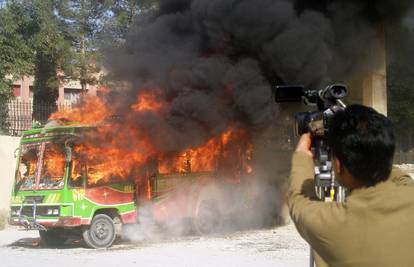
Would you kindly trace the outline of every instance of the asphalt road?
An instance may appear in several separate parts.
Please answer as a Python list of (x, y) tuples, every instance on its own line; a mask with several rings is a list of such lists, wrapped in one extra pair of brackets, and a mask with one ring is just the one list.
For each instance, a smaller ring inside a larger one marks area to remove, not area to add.
[(4, 267), (23, 266), (59, 267), (68, 266), (86, 266), (91, 267), (114, 266), (194, 266), (198, 267), (209, 266), (272, 266), (291, 267), (308, 266), (308, 255), (309, 249), (306, 243), (300, 238), (292, 225), (266, 230), (247, 231), (202, 237), (192, 236), (176, 238), (163, 238), (151, 241), (149, 240), (137, 242), (119, 242), (109, 249), (97, 250), (84, 248), (81, 243), (75, 240), (59, 248), (46, 248), (39, 245), (38, 233), (33, 231), (22, 231), (15, 228), (9, 228), (0, 232), (0, 266)]

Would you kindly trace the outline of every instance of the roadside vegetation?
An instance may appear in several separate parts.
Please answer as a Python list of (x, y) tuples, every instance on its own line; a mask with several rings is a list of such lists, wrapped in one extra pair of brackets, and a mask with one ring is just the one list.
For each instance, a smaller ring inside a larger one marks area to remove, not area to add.
[(7, 220), (7, 211), (4, 209), (0, 209), (0, 230), (3, 230), (5, 228)]
[[(0, 133), (7, 133), (7, 121), (8, 111), (7, 104), (13, 95), (12, 79), (23, 75), (34, 76), (33, 99), (35, 103), (46, 103), (51, 106), (57, 102), (59, 83), (63, 80), (76, 80), (80, 82), (84, 94), (86, 90), (86, 85), (100, 82), (100, 78), (95, 74), (99, 73), (104, 49), (108, 47), (107, 42), (115, 46), (124, 42), (127, 30), (133, 22), (136, 15), (150, 9), (154, 6), (154, 0), (48, 0), (0, 0)], [(37, 112), (42, 112), (34, 104), (34, 115), (36, 117)]]

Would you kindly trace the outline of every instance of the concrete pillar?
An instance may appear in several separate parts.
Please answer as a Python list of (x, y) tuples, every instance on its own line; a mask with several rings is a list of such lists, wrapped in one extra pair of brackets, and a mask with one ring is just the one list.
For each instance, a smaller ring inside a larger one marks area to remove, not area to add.
[(64, 103), (64, 82), (62, 81), (59, 82), (58, 93), (58, 100), (57, 98), (58, 105), (63, 105)]
[(26, 76), (24, 76), (22, 77), (21, 88), (21, 99), (24, 101), (28, 101), (30, 96), (30, 77)]
[(375, 49), (372, 56), (376, 59), (377, 65), (372, 74), (365, 78), (363, 82), (363, 103), (364, 105), (372, 107), (382, 114), (387, 115), (387, 91), (386, 68), (386, 57), (385, 40), (385, 36), (383, 27), (381, 27), (378, 32), (378, 49)]

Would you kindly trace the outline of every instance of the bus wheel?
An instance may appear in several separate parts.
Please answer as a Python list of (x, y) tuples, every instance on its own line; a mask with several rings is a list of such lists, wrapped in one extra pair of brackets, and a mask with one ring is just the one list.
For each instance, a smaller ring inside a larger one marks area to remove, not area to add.
[(197, 233), (202, 235), (203, 234), (209, 234), (217, 231), (221, 224), (221, 218), (219, 210), (215, 201), (213, 200), (203, 200), (200, 204), (195, 218), (194, 219), (194, 227)]
[(105, 214), (97, 214), (93, 219), (88, 229), (84, 230), (83, 234), (83, 238), (87, 246), (91, 248), (106, 248), (110, 247), (113, 243), (115, 239), (116, 235), (116, 231), (114, 223), (111, 217)]
[(50, 229), (46, 231), (40, 230), (39, 232), (41, 243), (42, 245), (47, 246), (60, 246), (64, 244), (67, 239), (62, 233), (63, 232), (58, 229)]

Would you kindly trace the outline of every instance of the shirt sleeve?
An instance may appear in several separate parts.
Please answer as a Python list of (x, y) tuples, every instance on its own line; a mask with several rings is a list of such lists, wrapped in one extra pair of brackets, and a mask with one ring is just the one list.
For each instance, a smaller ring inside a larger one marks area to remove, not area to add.
[(340, 211), (339, 204), (334, 202), (323, 202), (315, 199), (314, 188), (314, 164), (311, 156), (303, 152), (295, 152), (292, 159), (292, 167), (290, 175), (287, 202), (289, 209), (291, 218), (301, 236), (322, 256), (325, 249), (330, 246), (332, 242), (330, 232), (335, 230), (336, 227), (333, 224), (334, 219)]

